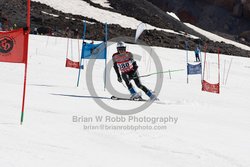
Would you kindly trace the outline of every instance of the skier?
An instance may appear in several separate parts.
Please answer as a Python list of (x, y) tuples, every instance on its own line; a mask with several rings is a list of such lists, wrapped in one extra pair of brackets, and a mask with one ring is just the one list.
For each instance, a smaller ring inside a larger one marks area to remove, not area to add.
[(200, 62), (200, 56), (199, 58), (200, 51), (201, 50), (197, 47), (196, 46), (195, 53), (196, 62)]
[[(113, 54), (112, 58), (114, 66), (113, 64), (113, 66), (117, 75), (117, 81), (121, 83), (123, 78), (129, 91), (131, 95), (130, 99), (133, 100), (140, 100), (142, 99), (140, 95), (140, 94), (137, 93), (130, 82), (130, 80), (134, 80), (135, 83), (137, 87), (144, 91), (146, 95), (150, 97), (151, 100), (158, 100), (155, 94), (143, 85), (142, 85), (137, 72), (138, 67), (136, 62), (133, 58), (133, 54), (131, 52), (127, 52), (126, 50), (126, 46), (124, 42), (121, 41), (117, 43), (117, 52)], [(121, 71), (121, 75), (120, 73)]]

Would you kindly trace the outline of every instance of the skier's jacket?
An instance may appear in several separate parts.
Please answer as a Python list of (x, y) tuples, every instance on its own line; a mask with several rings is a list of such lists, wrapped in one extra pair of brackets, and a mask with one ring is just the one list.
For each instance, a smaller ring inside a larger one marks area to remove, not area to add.
[(133, 54), (130, 52), (118, 53), (118, 52), (113, 54), (112, 59), (114, 64), (114, 68), (118, 76), (119, 76), (119, 71), (120, 69), (121, 73), (123, 73), (127, 74), (133, 72), (134, 70), (135, 72), (138, 67), (136, 64), (136, 63), (133, 58)]

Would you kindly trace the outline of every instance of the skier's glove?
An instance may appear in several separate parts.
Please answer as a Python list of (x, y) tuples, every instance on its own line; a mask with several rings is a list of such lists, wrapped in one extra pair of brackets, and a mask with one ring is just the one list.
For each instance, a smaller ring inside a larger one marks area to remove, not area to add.
[(131, 76), (133, 77), (130, 79), (134, 79), (138, 78), (137, 73), (135, 71)]
[(121, 76), (118, 76), (117, 81), (118, 79), (118, 83), (119, 81), (121, 84), (122, 80)]

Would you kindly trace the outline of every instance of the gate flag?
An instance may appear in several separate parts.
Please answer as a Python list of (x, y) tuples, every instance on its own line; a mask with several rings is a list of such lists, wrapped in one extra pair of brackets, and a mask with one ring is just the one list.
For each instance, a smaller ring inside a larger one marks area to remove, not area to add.
[(218, 93), (219, 95), (220, 91), (220, 83), (214, 84), (208, 83), (207, 81), (203, 80), (202, 83), (202, 91), (205, 91), (213, 93)]
[(194, 65), (187, 63), (187, 74), (189, 75), (202, 74), (202, 67), (201, 63)]
[(24, 74), (23, 95), (22, 101), (21, 118), (21, 124), (23, 123), (24, 115), (25, 100), (26, 92), (27, 71), (28, 59), (28, 44), (29, 40), (30, 24), (30, 0), (27, 0), (27, 8), (26, 23), (26, 27), (24, 28), (20, 28), (15, 30), (9, 31), (1, 31), (0, 34), (0, 62), (20, 63), (24, 63), (25, 65)]
[(207, 61), (206, 58), (207, 60), (206, 51), (205, 54), (204, 67), (203, 74), (202, 87), (202, 91), (206, 91), (208, 92), (215, 93), (219, 94), (220, 92), (220, 48), (218, 48), (218, 83), (212, 84), (208, 82), (203, 78), (205, 78), (206, 62)]
[(106, 74), (107, 56), (107, 46), (108, 32), (107, 23), (105, 23), (104, 32), (104, 38), (102, 42), (98, 44), (94, 44), (93, 41), (90, 43), (85, 42), (86, 28), (86, 21), (84, 21), (83, 39), (82, 49), (80, 65), (82, 67), (80, 68), (79, 69), (77, 84), (77, 88), (79, 85), (81, 71), (84, 67), (82, 64), (85, 58), (86, 59), (103, 59), (105, 60), (105, 64), (104, 81), (104, 91), (106, 87)]
[[(200, 74), (201, 76), (202, 77), (202, 64), (201, 62), (203, 61), (201, 61), (197, 64), (190, 64), (189, 61), (189, 57), (188, 50), (189, 46), (188, 41), (185, 41), (186, 55), (187, 71), (187, 83), (189, 83), (189, 75), (195, 75)], [(202, 82), (202, 78), (201, 79)]]
[(96, 44), (88, 43), (84, 42), (83, 44), (82, 51), (81, 59), (106, 59), (106, 48), (107, 50), (106, 44), (105, 42), (99, 43), (101, 44)]
[(66, 59), (66, 65), (64, 66), (68, 67), (75, 68), (79, 69), (80, 67), (80, 62), (76, 62), (71, 60), (67, 58)]
[(25, 33), (24, 29), (22, 28), (19, 29), (11, 31), (0, 32), (0, 62), (20, 63), (25, 63), (27, 62), (27, 58), (26, 49), (28, 48), (24, 47), (27, 45), (25, 41), (27, 41), (28, 35), (28, 33)]

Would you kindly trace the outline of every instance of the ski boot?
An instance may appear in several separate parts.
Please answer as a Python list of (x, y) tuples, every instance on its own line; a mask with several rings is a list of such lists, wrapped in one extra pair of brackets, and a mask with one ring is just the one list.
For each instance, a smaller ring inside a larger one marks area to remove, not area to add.
[(159, 100), (157, 97), (153, 92), (149, 90), (146, 94), (147, 94), (147, 95), (150, 99), (150, 100), (154, 101), (155, 100)]
[(132, 94), (130, 98), (130, 100), (138, 101), (143, 100), (140, 94), (138, 93), (134, 93), (136, 94)]
[(134, 90), (134, 88), (130, 88), (129, 90), (131, 94), (130, 100), (133, 100), (138, 101), (142, 100), (142, 99), (141, 95)]

